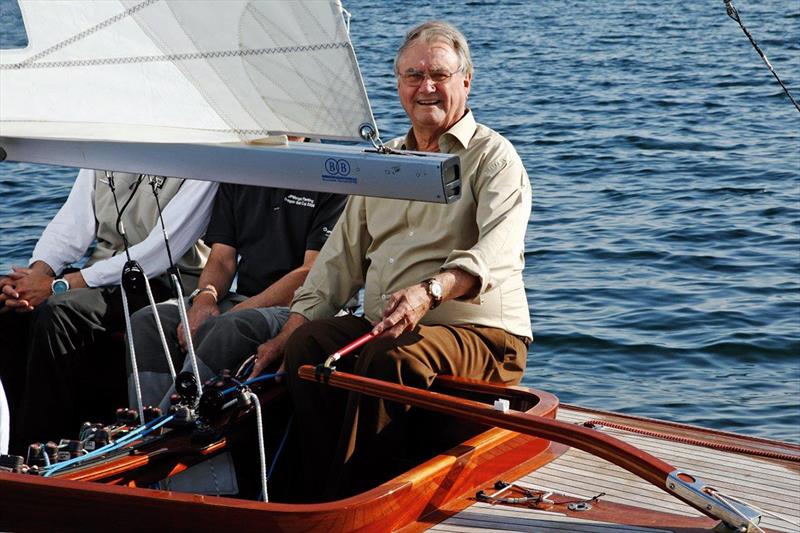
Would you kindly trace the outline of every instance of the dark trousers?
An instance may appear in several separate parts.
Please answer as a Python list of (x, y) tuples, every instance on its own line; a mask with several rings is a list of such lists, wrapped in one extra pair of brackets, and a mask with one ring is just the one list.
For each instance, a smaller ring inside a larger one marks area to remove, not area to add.
[[(299, 450), (296, 474), (302, 476), (302, 487), (308, 502), (347, 496), (394, 475), (392, 457), (397, 451), (406, 418), (406, 406), (300, 379), (297, 375), (298, 368), (305, 364), (317, 365), (332, 353), (371, 330), (371, 324), (361, 317), (345, 316), (309, 323), (298, 329), (288, 341), (285, 349), (286, 379), (294, 409), (295, 429)], [(527, 344), (515, 336), (497, 328), (441, 325), (437, 326), (420, 326), (396, 339), (373, 339), (357, 352), (344, 357), (336, 367), (341, 370), (419, 388), (429, 389), (437, 373), (511, 384), (519, 383), (526, 364)]]
[[(107, 391), (119, 391), (111, 396), (119, 400), (119, 404), (104, 406), (109, 414), (126, 402), (124, 351), (119, 341), (111, 342), (112, 333), (125, 331), (125, 323), (119, 287), (75, 289), (63, 294), (53, 296), (30, 313), (5, 313), (0, 316), (0, 338), (13, 340), (0, 348), (0, 375), (9, 399), (11, 418), (11, 440), (9, 450), (23, 455), (29, 443), (77, 437), (83, 417), (98, 412), (98, 404), (108, 397)], [(158, 279), (150, 282), (154, 298), (160, 302), (170, 296), (169, 287)], [(146, 295), (128, 295), (131, 313), (149, 303)], [(97, 353), (99, 347), (118, 346), (118, 353)]]

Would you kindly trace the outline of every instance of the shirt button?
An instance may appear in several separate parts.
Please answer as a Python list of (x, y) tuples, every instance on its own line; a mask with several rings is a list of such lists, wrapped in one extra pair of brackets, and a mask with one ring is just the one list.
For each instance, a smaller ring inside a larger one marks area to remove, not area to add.
[(395, 259), (393, 258), (389, 258), (388, 262), (391, 264), (394, 263)]
[(414, 235), (414, 231), (409, 231), (409, 234), (407, 235), (412, 236)]
[(386, 294), (382, 294), (381, 297), (381, 299), (385, 301), (387, 299), (387, 295)]

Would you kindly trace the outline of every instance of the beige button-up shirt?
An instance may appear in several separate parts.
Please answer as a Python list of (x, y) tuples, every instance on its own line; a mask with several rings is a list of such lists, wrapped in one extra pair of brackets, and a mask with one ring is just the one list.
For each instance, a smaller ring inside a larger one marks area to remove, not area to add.
[[(456, 202), (448, 205), (414, 201), (351, 196), (342, 215), (315, 262), (303, 286), (297, 290), (290, 310), (311, 320), (332, 317), (363, 285), (365, 317), (372, 321), (380, 319), (389, 296), (395, 291), (418, 283), (445, 269), (462, 269), (481, 280), (478, 294), (467, 300), (451, 300), (428, 312), (420, 322), (424, 324), (466, 324), (496, 327), (518, 336), (532, 338), (530, 318), (522, 275), (524, 264), (524, 238), (531, 211), (531, 188), (529, 178), (517, 153), (509, 141), (496, 132), (476, 122), (469, 112), (439, 139), (440, 152), (461, 156), (462, 197)], [(393, 140), (389, 146), (415, 150), (413, 128), (406, 137)]]

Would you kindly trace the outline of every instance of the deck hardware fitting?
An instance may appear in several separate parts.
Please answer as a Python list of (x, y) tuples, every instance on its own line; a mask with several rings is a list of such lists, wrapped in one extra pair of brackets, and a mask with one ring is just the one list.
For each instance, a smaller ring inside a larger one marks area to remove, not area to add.
[(378, 153), (387, 154), (399, 154), (401, 153), (389, 147), (384, 144), (375, 128), (370, 123), (365, 123), (360, 126), (359, 133), (360, 137), (365, 140), (370, 142)]
[(510, 408), (510, 402), (506, 399), (496, 399), (493, 404), (493, 408), (498, 411), (500, 411), (504, 413), (508, 413)]
[(328, 383), (331, 375), (336, 370), (335, 367), (328, 366), (320, 364), (316, 366), (315, 371), (315, 380), (318, 382)]
[(716, 489), (707, 485), (700, 480), (689, 474), (678, 469), (669, 474), (666, 485), (674, 494), (700, 508), (704, 508), (714, 517), (720, 520), (732, 531), (745, 533), (763, 531), (758, 525), (761, 520), (761, 513), (743, 502), (722, 498)]
[(593, 507), (591, 504), (585, 501), (583, 502), (574, 502), (567, 504), (567, 508), (572, 511), (581, 512), (589, 510)]
[[(539, 506), (545, 506), (548, 508), (556, 503), (548, 498), (554, 493), (549, 490), (531, 488), (499, 480), (494, 485), (496, 492), (488, 496), (484, 490), (478, 491), (475, 496), (476, 500), (492, 504), (530, 504), (540, 508)], [(524, 497), (512, 497), (504, 498), (499, 496), (513, 487), (523, 493)]]

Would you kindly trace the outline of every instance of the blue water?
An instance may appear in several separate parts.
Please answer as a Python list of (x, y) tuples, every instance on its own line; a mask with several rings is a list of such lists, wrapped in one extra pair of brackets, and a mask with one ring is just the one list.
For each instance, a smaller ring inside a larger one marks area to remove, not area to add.
[[(735, 22), (726, 17), (723, 1), (669, 2), (596, 0), (591, 2), (441, 1), (425, 5), (349, 0), (344, 3), (353, 14), (351, 32), (375, 114), (384, 139), (402, 134), (409, 125), (395, 96), (392, 61), (403, 32), (412, 24), (432, 17), (444, 18), (458, 25), (471, 40), (476, 71), (470, 102), (478, 120), (502, 132), (516, 145), (533, 183), (534, 207), (526, 240), (526, 283), (535, 333), (524, 383), (556, 393), (564, 401), (800, 443), (800, 118)], [(68, 193), (74, 171), (66, 169), (0, 163), (0, 272), (26, 261), (40, 231)], [(795, 96), (800, 99), (800, 1), (736, 1), (743, 19)], [(25, 44), (25, 36), (10, 0), (0, 0), (1, 43)]]

